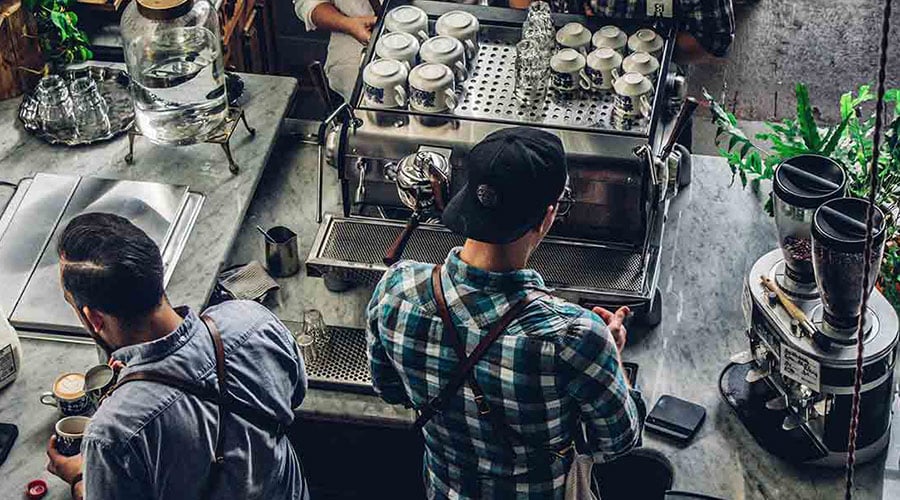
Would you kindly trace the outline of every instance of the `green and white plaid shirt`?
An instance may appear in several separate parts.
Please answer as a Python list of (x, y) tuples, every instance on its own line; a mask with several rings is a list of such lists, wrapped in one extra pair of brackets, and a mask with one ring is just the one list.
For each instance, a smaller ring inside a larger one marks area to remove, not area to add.
[[(471, 390), (465, 385), (424, 428), (426, 484), (429, 498), (478, 499), (562, 499), (564, 491), (564, 479), (572, 458), (552, 459), (546, 450), (561, 451), (573, 441), (572, 431), (580, 421), (586, 427), (588, 451), (599, 461), (607, 461), (629, 451), (640, 438), (640, 416), (617, 362), (615, 344), (604, 322), (594, 312), (546, 294), (526, 307), (476, 365), (474, 373), (493, 411), (502, 411), (503, 421), (521, 435), (523, 442), (508, 444), (502, 432), (492, 427), (490, 418), (479, 415)], [(379, 283), (368, 307), (368, 339), (373, 385), (385, 401), (422, 407), (439, 393), (459, 364), (451, 343), (444, 337), (444, 326), (437, 311), (431, 285), (432, 265), (405, 261), (390, 268)], [(468, 265), (459, 258), (459, 248), (452, 250), (440, 272), (450, 314), (469, 353), (495, 322), (530, 290), (547, 290), (540, 275), (532, 269), (493, 274)]]
[[(678, 23), (678, 28), (693, 35), (704, 48), (712, 54), (720, 57), (725, 55), (734, 38), (734, 21), (732, 0), (673, 0), (674, 16)], [(647, 17), (647, 0), (548, 0), (552, 10), (557, 12), (580, 13), (615, 18), (643, 19)]]

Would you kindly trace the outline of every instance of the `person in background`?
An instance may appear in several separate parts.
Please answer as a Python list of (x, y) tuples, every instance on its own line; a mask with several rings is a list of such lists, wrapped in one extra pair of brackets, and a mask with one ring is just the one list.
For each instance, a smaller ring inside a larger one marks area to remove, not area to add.
[[(587, 432), (584, 450), (603, 463), (627, 454), (640, 440), (644, 407), (639, 395), (633, 396), (622, 369), (620, 352), (627, 338), (623, 321), (627, 307), (613, 313), (598, 307), (591, 311), (553, 296), (540, 275), (527, 267), (530, 256), (551, 228), (563, 202), (559, 201), (568, 180), (566, 160), (561, 141), (551, 133), (529, 128), (509, 128), (491, 134), (473, 148), (467, 160), (468, 184), (452, 198), (443, 215), (444, 225), (467, 238), (462, 248), (452, 249), (441, 267), (405, 260), (392, 266), (381, 279), (367, 308), (367, 335), (373, 386), (385, 402), (410, 406), (422, 411), (438, 410), (422, 429), (425, 437), (425, 483), (429, 499), (485, 499), (562, 498), (566, 473), (574, 458), (572, 442), (580, 439), (582, 423)], [(471, 372), (484, 397), (476, 397), (470, 383), (437, 404), (434, 400), (459, 368), (461, 361), (453, 347), (436, 290), (445, 298), (447, 316), (468, 354), (512, 310), (519, 310)]]
[[(202, 317), (187, 308), (172, 308), (164, 294), (162, 260), (157, 245), (141, 230), (121, 216), (93, 212), (73, 218), (58, 239), (61, 281), (68, 301), (94, 340), (111, 358), (111, 364), (121, 368), (118, 380), (140, 373), (163, 373), (189, 386), (205, 388), (218, 395), (217, 354), (223, 352), (226, 404), (207, 400), (173, 386), (145, 380), (121, 384), (102, 403), (93, 416), (84, 436), (82, 453), (68, 458), (57, 453), (54, 436), (48, 445), (49, 471), (70, 484), (75, 499), (185, 499), (208, 498), (275, 499), (308, 499), (299, 459), (282, 430), (292, 422), (293, 410), (303, 401), (307, 382), (304, 365), (288, 329), (271, 312), (255, 302), (232, 301), (207, 309)], [(224, 459), (220, 466), (212, 467), (213, 457), (220, 450)], [(217, 330), (223, 350), (213, 345)]]
[(324, 70), (331, 89), (341, 95), (345, 101), (349, 101), (356, 81), (362, 57), (363, 47), (368, 44), (376, 20), (373, 9), (367, 0), (294, 0), (295, 13), (309, 31), (319, 29), (331, 32)]
[[(677, 41), (676, 59), (682, 62), (698, 62), (709, 59), (710, 56), (725, 57), (734, 38), (735, 27), (732, 0), (669, 0), (673, 3), (674, 14), (679, 30)], [(647, 0), (548, 0), (552, 11), (589, 15), (601, 15), (605, 17), (639, 19), (647, 17)], [(512, 8), (526, 9), (535, 0), (508, 0)]]

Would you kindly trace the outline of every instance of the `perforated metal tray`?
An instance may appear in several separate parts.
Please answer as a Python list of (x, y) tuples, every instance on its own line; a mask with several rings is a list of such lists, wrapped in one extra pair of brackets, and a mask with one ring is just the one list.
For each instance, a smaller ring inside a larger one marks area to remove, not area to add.
[(328, 326), (324, 336), (315, 342), (321, 342), (321, 346), (316, 350), (316, 358), (307, 362), (306, 368), (310, 387), (329, 389), (339, 389), (362, 393), (375, 394), (370, 373), (366, 350), (366, 340), (365, 331), (361, 329), (333, 326)]

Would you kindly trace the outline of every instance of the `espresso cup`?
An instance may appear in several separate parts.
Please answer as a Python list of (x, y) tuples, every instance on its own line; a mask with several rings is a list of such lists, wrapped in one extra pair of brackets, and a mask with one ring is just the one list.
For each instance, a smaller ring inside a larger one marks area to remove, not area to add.
[(616, 79), (613, 85), (616, 93), (614, 104), (614, 114), (620, 118), (636, 118), (638, 117), (649, 118), (652, 112), (650, 101), (650, 97), (653, 91), (653, 86), (647, 78), (638, 73), (627, 73)]
[(391, 32), (403, 32), (411, 34), (417, 37), (422, 42), (428, 39), (428, 21), (427, 14), (420, 8), (408, 5), (404, 5), (395, 8), (388, 12), (384, 20), (384, 24), (387, 30)]
[(624, 59), (621, 64), (623, 72), (632, 72), (641, 74), (648, 78), (651, 82), (655, 84), (660, 65), (658, 60), (647, 52), (635, 52)]
[(613, 83), (620, 75), (619, 68), (622, 61), (622, 56), (612, 48), (608, 47), (603, 47), (594, 50), (587, 56), (585, 72), (590, 80), (592, 89), (597, 90), (608, 90), (613, 88)]
[(581, 24), (576, 22), (572, 22), (565, 25), (556, 32), (556, 42), (562, 48), (571, 48), (585, 55), (591, 43), (591, 32)]
[(591, 83), (584, 71), (586, 63), (585, 57), (575, 50), (570, 48), (559, 50), (551, 59), (550, 64), (551, 83), (552, 87), (559, 91), (568, 92), (580, 89), (590, 90)]
[(477, 18), (473, 15), (467, 12), (457, 10), (448, 12), (442, 15), (436, 22), (435, 27), (435, 31), (438, 35), (451, 37), (460, 41), (464, 46), (466, 53), (466, 57), (470, 67), (474, 66), (474, 61), (476, 61), (479, 48), (479, 36), (480, 24)]
[(405, 107), (408, 102), (408, 96), (406, 88), (408, 73), (406, 63), (393, 59), (379, 59), (368, 64), (363, 71), (363, 94), (367, 103), (375, 107), (386, 108)]
[(100, 399), (105, 395), (108, 390), (113, 384), (115, 378), (115, 374), (113, 369), (107, 365), (97, 365), (88, 370), (85, 375), (85, 392), (88, 396), (94, 409), (98, 407)]
[(462, 43), (455, 38), (447, 36), (437, 36), (429, 39), (422, 44), (420, 51), (420, 58), (425, 63), (442, 64), (450, 68), (453, 72), (456, 83), (460, 84), (468, 78), (465, 49)]
[(89, 398), (85, 391), (85, 377), (82, 373), (72, 373), (61, 374), (54, 382), (52, 392), (45, 392), (40, 397), (40, 402), (46, 405), (57, 407), (62, 414), (68, 416), (82, 415), (90, 411), (91, 407), (91, 403)]
[(414, 67), (417, 63), (420, 46), (419, 40), (414, 36), (405, 32), (390, 32), (381, 36), (375, 46), (375, 52), (377, 56), (383, 59), (393, 59), (407, 63), (408, 69)]
[(654, 30), (645, 28), (639, 30), (629, 37), (627, 45), (631, 52), (646, 52), (658, 59), (661, 55), (664, 44), (663, 40)]
[(80, 453), (82, 441), (87, 427), (91, 419), (83, 416), (69, 416), (58, 420), (55, 426), (55, 434), (57, 438), (56, 444), (56, 448), (59, 453), (65, 456), (73, 456)]
[(426, 112), (440, 112), (453, 109), (458, 105), (458, 100), (455, 94), (455, 86), (453, 73), (447, 65), (431, 63), (423, 63), (414, 68), (409, 74), (410, 107), (415, 110)]
[(612, 25), (608, 25), (602, 27), (592, 35), (592, 45), (596, 48), (601, 48), (608, 47), (622, 54), (625, 52), (628, 39), (627, 35), (619, 27)]

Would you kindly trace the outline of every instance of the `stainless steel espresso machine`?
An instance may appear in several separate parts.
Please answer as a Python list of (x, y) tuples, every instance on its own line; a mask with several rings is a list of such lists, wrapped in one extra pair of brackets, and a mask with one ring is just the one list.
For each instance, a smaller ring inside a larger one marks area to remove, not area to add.
[[(491, 132), (510, 126), (534, 126), (561, 137), (569, 160), (571, 209), (564, 221), (555, 225), (550, 237), (536, 251), (531, 264), (563, 296), (586, 305), (629, 305), (651, 325), (660, 322), (660, 294), (656, 289), (666, 208), (680, 184), (686, 184), (689, 155), (668, 143), (684, 94), (684, 81), (673, 70), (674, 30), (671, 19), (659, 18), (644, 23), (570, 15), (553, 15), (557, 27), (576, 20), (595, 32), (601, 25), (615, 23), (629, 35), (641, 28), (651, 28), (665, 39), (650, 117), (623, 124), (613, 119), (614, 94), (608, 90), (564, 96), (549, 92), (546, 102), (526, 105), (513, 98), (516, 50), (526, 13), (518, 10), (427, 1), (412, 1), (427, 13), (431, 33), (437, 18), (450, 10), (465, 10), (476, 16), (480, 23), (478, 59), (469, 62), (470, 76), (457, 90), (459, 105), (452, 111), (426, 113), (404, 108), (387, 109), (370, 106), (364, 98), (360, 76), (351, 102), (336, 111), (323, 126), (321, 163), (338, 169), (342, 188), (343, 214), (325, 216), (306, 264), (309, 275), (324, 276), (332, 289), (352, 284), (374, 284), (398, 255), (386, 255), (401, 240), (402, 257), (430, 263), (442, 262), (449, 250), (464, 240), (439, 224), (440, 203), (414, 204), (418, 194), (445, 196), (447, 200), (465, 184), (467, 156), (472, 147)], [(381, 21), (374, 27), (371, 46), (375, 46), (385, 30)], [(385, 12), (411, 2), (393, 0), (385, 3)], [(428, 187), (434, 179), (428, 172), (441, 174), (438, 188)], [(363, 68), (375, 57), (371, 50), (362, 63)], [(403, 231), (411, 218), (416, 231)]]
[[(856, 361), (857, 324), (863, 315), (864, 355), (856, 459), (859, 464), (876, 456), (888, 445), (895, 390), (894, 373), (900, 329), (896, 312), (878, 290), (862, 290), (866, 233), (865, 220), (868, 201), (845, 197), (845, 178), (841, 167), (827, 158), (807, 154), (786, 161), (776, 169), (774, 181), (774, 207), (781, 247), (761, 257), (753, 266), (745, 282), (743, 304), (748, 321), (749, 350), (734, 357), (720, 378), (720, 391), (761, 446), (786, 460), (841, 467), (846, 463)], [(876, 207), (870, 282), (873, 287), (879, 271), (885, 238), (884, 215)], [(862, 296), (871, 293), (866, 311), (861, 310)]]

